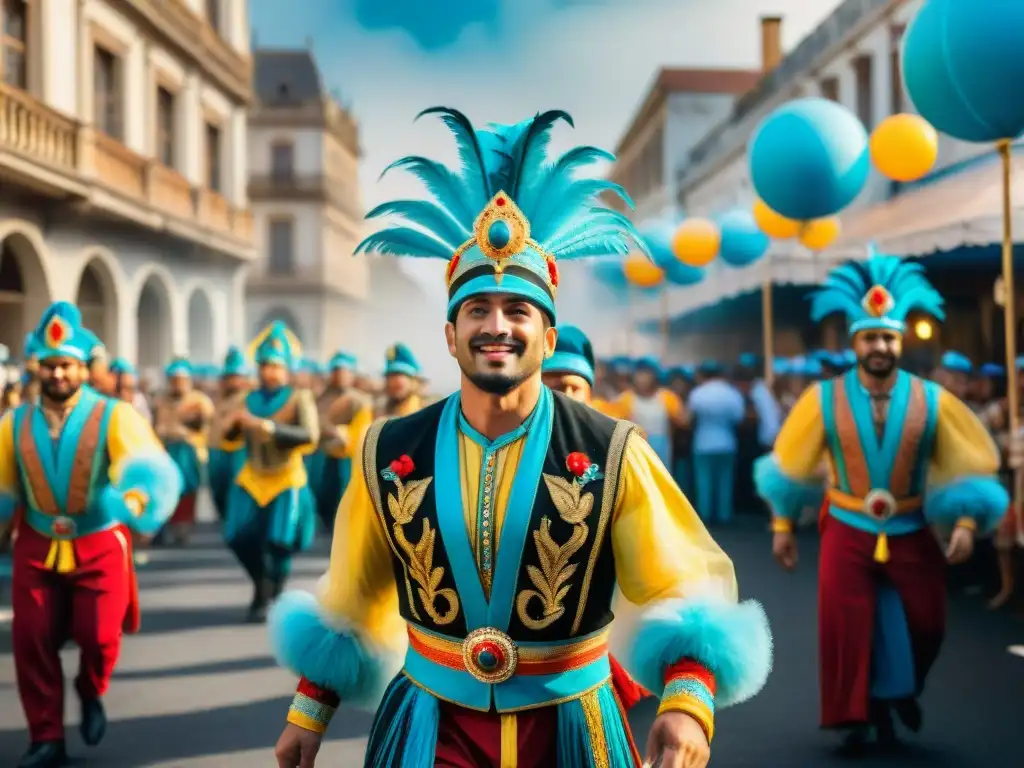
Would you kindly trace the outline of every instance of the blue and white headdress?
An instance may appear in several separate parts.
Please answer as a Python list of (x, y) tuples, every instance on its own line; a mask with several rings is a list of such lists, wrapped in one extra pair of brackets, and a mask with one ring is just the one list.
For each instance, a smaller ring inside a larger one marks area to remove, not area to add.
[(812, 294), (811, 316), (816, 322), (835, 312), (844, 312), (850, 322), (850, 335), (867, 330), (889, 330), (903, 333), (908, 315), (915, 311), (925, 313), (940, 321), (944, 320), (944, 300), (925, 277), (923, 268), (919, 263), (904, 261), (897, 257), (877, 254), (870, 245), (868, 261), (845, 264), (833, 270), (819, 289)]
[(407, 225), (388, 228), (369, 236), (357, 246), (356, 253), (378, 252), (384, 254), (447, 259), (448, 317), (453, 319), (460, 305), (471, 296), (495, 293), (513, 294), (527, 299), (555, 318), (554, 302), (559, 280), (557, 260), (616, 254), (622, 256), (634, 249), (648, 252), (629, 218), (602, 205), (597, 195), (607, 191), (618, 195), (632, 207), (632, 202), (623, 187), (609, 180), (576, 177), (576, 171), (600, 160), (613, 161), (614, 155), (592, 146), (578, 146), (550, 163), (547, 153), (551, 129), (560, 119), (573, 126), (572, 118), (563, 111), (548, 111), (512, 126), (493, 124), (478, 131), (460, 111), (436, 106), (419, 114), (437, 114), (456, 138), (462, 168), (457, 174), (437, 161), (418, 156), (405, 157), (391, 164), (383, 173), (398, 168), (409, 171), (424, 183), (434, 200), (402, 200), (381, 204), (367, 214), (368, 219), (391, 215), (401, 216)]

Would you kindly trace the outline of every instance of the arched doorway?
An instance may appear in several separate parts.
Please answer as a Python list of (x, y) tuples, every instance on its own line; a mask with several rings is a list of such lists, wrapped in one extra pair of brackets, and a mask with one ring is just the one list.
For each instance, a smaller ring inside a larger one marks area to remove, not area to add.
[(195, 363), (205, 364), (214, 362), (214, 320), (212, 303), (207, 293), (201, 288), (197, 288), (192, 292), (188, 305), (188, 342), (189, 358)]
[(0, 344), (6, 345), (13, 356), (19, 357), (23, 356), (25, 336), (35, 328), (42, 314), (51, 303), (50, 294), (42, 264), (42, 256), (25, 236), (18, 232), (7, 236), (0, 244)]
[(275, 307), (265, 313), (253, 329), (253, 336), (259, 333), (269, 325), (276, 321), (281, 321), (286, 325), (300, 342), (305, 343), (303, 332), (295, 316), (289, 309), (282, 307)]
[(146, 280), (139, 294), (136, 316), (137, 322), (137, 353), (136, 357), (140, 372), (149, 377), (158, 377), (163, 367), (169, 362), (174, 351), (172, 347), (172, 318), (170, 289), (164, 280), (156, 274), (151, 274)]
[(93, 258), (86, 264), (80, 279), (76, 302), (82, 313), (84, 324), (100, 338), (111, 353), (115, 355), (119, 353), (118, 322), (118, 298), (113, 277), (108, 266), (98, 258)]

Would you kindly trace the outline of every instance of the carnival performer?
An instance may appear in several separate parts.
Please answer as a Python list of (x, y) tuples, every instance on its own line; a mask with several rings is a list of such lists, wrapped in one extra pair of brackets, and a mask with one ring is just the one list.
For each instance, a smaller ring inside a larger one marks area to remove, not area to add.
[(68, 639), (80, 648), (80, 666), (74, 685), (81, 703), (81, 736), (88, 746), (99, 744), (108, 723), (102, 701), (119, 655), (123, 632), (138, 629), (138, 606), (127, 526), (144, 534), (154, 534), (173, 511), (181, 488), (181, 476), (148, 424), (130, 405), (103, 397), (86, 386), (89, 348), (78, 308), (62, 301), (46, 310), (33, 336), (33, 348), (38, 357), (41, 394), (40, 404), (24, 404), (0, 420), (0, 524), (10, 518), (16, 508), (25, 507), (14, 543), (13, 650), (18, 688), (28, 725), (31, 744), (18, 768), (52, 768), (64, 764), (64, 681), (59, 652)]
[(195, 525), (197, 494), (203, 482), (207, 467), (210, 426), (214, 415), (214, 406), (209, 397), (193, 385), (193, 367), (187, 359), (179, 358), (172, 361), (165, 370), (168, 391), (155, 404), (155, 425), (157, 434), (182, 474), (184, 485), (178, 506), (169, 522), (169, 533), (179, 545), (186, 545)]
[(597, 195), (604, 190), (626, 193), (614, 182), (576, 178), (577, 171), (609, 153), (582, 146), (549, 163), (546, 150), (551, 127), (569, 115), (551, 110), (516, 125), (475, 130), (464, 115), (450, 108), (434, 108), (457, 137), (464, 166), (458, 175), (427, 158), (406, 158), (393, 165), (414, 171), (436, 195), (435, 202), (383, 204), (371, 216), (401, 213), (411, 225), (384, 230), (364, 240), (356, 251), (447, 258), (447, 346), (463, 372), (460, 391), (408, 417), (377, 422), (367, 433), (352, 481), (338, 510), (330, 568), (318, 598), (297, 592), (281, 598), (271, 614), (271, 644), (280, 662), (303, 677), (277, 750), (279, 766), (310, 766), (337, 703), (379, 705), (364, 761), (369, 768), (639, 766), (641, 762), (609, 675), (610, 605), (617, 582), (636, 616), (615, 615), (622, 647), (615, 654), (644, 686), (664, 696), (649, 742), (649, 757), (668, 765), (705, 766), (714, 729), (713, 711), (756, 694), (770, 667), (770, 636), (763, 610), (755, 603), (737, 604), (733, 564), (711, 538), (650, 447), (627, 422), (617, 422), (542, 385), (542, 360), (556, 348), (554, 296), (560, 279), (556, 258), (571, 259), (644, 247), (628, 218), (601, 206)]
[(226, 437), (226, 429), (244, 408), (245, 400), (251, 388), (250, 382), (252, 373), (244, 354), (238, 347), (231, 346), (226, 354), (219, 375), (219, 389), (214, 406), (214, 414), (211, 426), (208, 477), (214, 507), (220, 518), (224, 519), (229, 491), (245, 460), (245, 437), (240, 435), (231, 440)]
[(226, 541), (253, 582), (254, 591), (247, 618), (251, 622), (264, 621), (268, 604), (279, 595), (290, 572), (293, 553), (308, 549), (314, 539), (316, 527), (315, 503), (309, 490), (303, 457), (318, 446), (319, 432), (315, 402), (311, 391), (290, 385), (291, 371), (300, 359), (301, 345), (282, 322), (274, 322), (251, 343), (249, 356), (258, 366), (259, 386), (245, 396), (243, 410), (224, 427), (224, 437), (229, 440), (245, 439), (245, 459), (228, 493), (224, 533)]
[[(920, 265), (873, 253), (866, 262), (838, 266), (813, 296), (812, 315), (816, 322), (838, 311), (847, 314), (857, 366), (841, 377), (812, 384), (793, 407), (776, 440), (773, 453), (758, 461), (754, 478), (759, 492), (773, 510), (774, 555), (786, 569), (795, 567), (798, 555), (792, 527), (802, 508), (821, 498), (822, 485), (812, 480), (826, 456), (830, 467), (826, 513), (822, 519), (819, 570), (819, 651), (822, 727), (843, 730), (846, 749), (858, 753), (870, 744), (872, 727), (882, 743), (895, 739), (893, 712), (910, 731), (919, 731), (923, 718), (917, 699), (943, 642), (946, 614), (946, 561), (959, 564), (971, 556), (976, 531), (993, 527), (1005, 512), (1009, 497), (996, 478), (1000, 455), (982, 424), (963, 402), (939, 386), (898, 369), (906, 318), (913, 311), (943, 319), (943, 300), (924, 276)], [(930, 528), (932, 524), (955, 526), (945, 556)]]
[(387, 349), (384, 373), (384, 389), (375, 409), (375, 417), (386, 418), (410, 415), (420, 410), (424, 404), (421, 392), (423, 381), (422, 369), (416, 357), (405, 344), (397, 343)]
[(338, 351), (328, 363), (329, 378), (323, 391), (317, 399), (321, 435), (320, 446), (315, 455), (316, 459), (310, 468), (310, 480), (317, 503), (318, 516), (327, 531), (333, 530), (334, 520), (338, 505), (351, 476), (354, 451), (358, 442), (373, 421), (374, 414), (372, 400), (354, 387), (357, 361), (353, 355)]

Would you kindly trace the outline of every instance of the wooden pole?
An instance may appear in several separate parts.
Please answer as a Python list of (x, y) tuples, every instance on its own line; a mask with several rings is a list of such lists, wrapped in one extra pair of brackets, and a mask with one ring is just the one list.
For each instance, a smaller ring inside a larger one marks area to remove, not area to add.
[(764, 380), (769, 388), (773, 386), (774, 378), (774, 347), (773, 340), (774, 336), (773, 321), (773, 289), (770, 268), (762, 289), (762, 314), (764, 361)]

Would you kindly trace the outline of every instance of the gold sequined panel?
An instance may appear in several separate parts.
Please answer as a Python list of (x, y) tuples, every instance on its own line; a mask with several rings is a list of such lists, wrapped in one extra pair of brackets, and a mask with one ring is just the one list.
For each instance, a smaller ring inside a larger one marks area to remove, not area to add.
[[(584, 491), (580, 482), (544, 473), (543, 479), (559, 516), (572, 526), (572, 533), (566, 543), (558, 544), (550, 534), (551, 520), (545, 516), (541, 519), (539, 528), (532, 533), (540, 566), (526, 565), (527, 574), (535, 589), (523, 589), (516, 598), (517, 614), (523, 625), (536, 631), (546, 628), (563, 616), (566, 610), (564, 601), (572, 586), (570, 581), (580, 565), (571, 561), (586, 543), (590, 531), (586, 522), (593, 510), (595, 500), (592, 493)], [(530, 610), (535, 602), (539, 604), (541, 616), (534, 618)]]
[(920, 379), (914, 378), (911, 382), (911, 391), (906, 412), (904, 413), (900, 445), (895, 460), (890, 478), (890, 491), (898, 499), (912, 495), (914, 475), (918, 467), (918, 455), (920, 444), (926, 430), (928, 415), (928, 408), (924, 385)]
[(458, 616), (459, 602), (455, 589), (440, 587), (445, 575), (445, 568), (433, 564), (436, 541), (436, 531), (432, 529), (429, 519), (423, 518), (419, 537), (416, 543), (410, 542), (405, 533), (405, 526), (412, 524), (433, 478), (429, 477), (405, 482), (400, 479), (395, 479), (396, 493), (387, 495), (388, 509), (393, 520), (392, 531), (396, 542), (407, 558), (409, 574), (417, 586), (417, 591), (426, 614), (439, 626), (450, 624)]
[(857, 425), (847, 395), (843, 379), (838, 379), (833, 384), (834, 419), (847, 481), (849, 485), (849, 494), (863, 499), (871, 490), (871, 483)]

